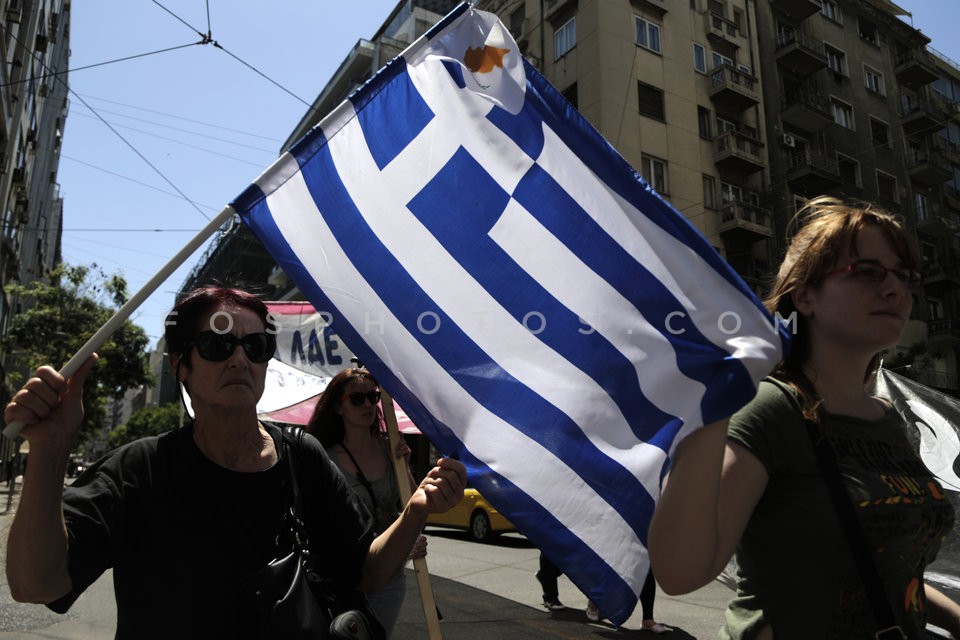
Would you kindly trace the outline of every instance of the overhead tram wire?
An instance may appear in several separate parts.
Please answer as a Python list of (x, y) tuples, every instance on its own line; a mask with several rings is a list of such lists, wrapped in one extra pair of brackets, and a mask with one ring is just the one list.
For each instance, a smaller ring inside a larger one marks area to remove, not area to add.
[(199, 35), (203, 40), (202, 44), (211, 44), (216, 48), (221, 50), (228, 55), (295, 99), (308, 107), (311, 111), (315, 108), (308, 102), (236, 55), (224, 47), (218, 42), (212, 38), (212, 31), (209, 30), (209, 4), (207, 4), (208, 14), (208, 33), (204, 34), (191, 25), (182, 18), (166, 7), (157, 0), (151, 1), (190, 29)]
[(9, 87), (29, 82), (33, 80), (39, 81), (44, 79), (90, 69), (107, 65), (131, 60), (199, 45), (204, 43), (198, 41), (166, 48), (149, 52), (133, 55), (92, 64), (43, 74), (43, 75), (26, 78), (17, 81), (0, 84), (0, 87)]
[[(250, 150), (273, 154), (275, 154), (274, 150), (237, 142), (229, 139), (215, 136), (184, 128), (173, 126), (152, 120), (133, 116), (114, 111), (102, 109), (100, 113), (106, 113), (111, 115), (152, 125), (168, 130), (186, 133), (194, 136), (245, 148)], [(128, 125), (117, 125), (150, 135), (159, 136), (157, 134), (133, 128)], [(92, 117), (88, 114), (82, 113), (73, 114), (88, 117)]]
[[(179, 140), (127, 125), (115, 124), (114, 126), (183, 146), (189, 148), (251, 166), (260, 169), (264, 166), (264, 161), (256, 162), (239, 158), (235, 156), (218, 152), (208, 148)], [(272, 153), (268, 150), (259, 150), (268, 153)], [(85, 114), (76, 114), (90, 117)]]
[[(96, 165), (80, 160), (61, 153), (61, 159), (66, 159), (83, 165), (119, 178), (159, 192), (168, 195), (175, 197), (184, 198), (181, 192), (171, 192), (130, 177)], [(211, 211), (218, 211), (215, 207), (201, 203), (197, 203), (187, 200), (196, 206), (202, 206)]]
[[(58, 75), (53, 75), (54, 82), (62, 83), (69, 93), (88, 109), (112, 132), (125, 144), (184, 199), (194, 207), (208, 222), (212, 219), (178, 187), (154, 164), (119, 132), (78, 94)], [(16, 43), (27, 51), (32, 51), (8, 28), (0, 22), (0, 28), (4, 29), (8, 35), (14, 39)], [(34, 51), (30, 55), (34, 61), (38, 62), (45, 71), (50, 71), (43, 58)]]
[[(182, 116), (108, 99), (97, 96), (85, 95), (86, 98), (129, 108), (135, 110), (160, 115), (165, 117), (189, 122), (238, 134), (261, 139), (279, 144), (282, 140), (269, 136), (260, 135), (237, 129)], [(105, 111), (108, 113), (118, 113), (114, 112)]]

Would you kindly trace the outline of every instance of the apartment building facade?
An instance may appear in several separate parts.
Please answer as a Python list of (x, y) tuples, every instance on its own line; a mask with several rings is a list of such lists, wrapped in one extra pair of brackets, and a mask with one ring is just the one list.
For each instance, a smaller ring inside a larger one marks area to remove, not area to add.
[[(960, 140), (957, 65), (929, 49), (930, 39), (901, 19), (906, 13), (888, 0), (775, 0), (757, 3), (764, 92), (772, 209), (779, 229), (784, 227), (803, 198), (822, 193), (870, 201), (902, 215), (919, 248), (926, 284), (915, 296), (913, 317), (902, 344), (926, 343), (931, 356), (923, 370), (909, 373), (928, 385), (957, 392), (959, 331), (956, 295), (960, 280), (955, 264), (960, 226), (960, 201), (956, 200)], [(774, 236), (782, 248), (783, 232)]]
[(960, 90), (957, 64), (928, 49), (929, 39), (900, 18), (906, 12), (886, 0), (559, 0), (479, 0), (477, 7), (498, 13), (532, 62), (661, 194), (686, 216), (757, 292), (762, 292), (783, 251), (790, 221), (803, 199), (822, 194), (873, 201), (903, 215), (921, 252), (926, 279), (903, 344), (927, 343), (929, 358), (922, 373), (910, 372), (928, 385), (956, 392), (960, 327), (957, 295), (960, 165), (960, 127), (957, 119)]
[[(6, 285), (13, 282), (28, 283), (43, 276), (60, 261), (63, 204), (56, 179), (63, 131), (69, 104), (66, 72), (69, 58), (69, 0), (0, 0), (0, 143), (0, 300), (0, 338), (5, 337), (11, 316), (20, 310), (21, 302), (6, 294)], [(0, 363), (6, 364), (6, 354), (0, 351)], [(0, 386), (5, 374), (0, 369)]]
[[(930, 357), (917, 377), (927, 384), (956, 393), (960, 338), (959, 277), (960, 251), (960, 67), (929, 48), (929, 39), (901, 19), (905, 11), (884, 0), (477, 0), (476, 8), (496, 13), (513, 34), (525, 56), (654, 187), (697, 228), (758, 293), (763, 293), (783, 250), (790, 221), (804, 198), (824, 194), (874, 201), (904, 215), (920, 249), (926, 280), (903, 344), (925, 343)], [(400, 3), (373, 39), (359, 41), (284, 144), (294, 142), (379, 67), (456, 3)], [(299, 295), (268, 257), (263, 259), (259, 277), (281, 297)], [(202, 283), (204, 272), (234, 281), (226, 271), (208, 268), (217, 262), (215, 247), (183, 286)], [(241, 230), (224, 241), (255, 242)]]

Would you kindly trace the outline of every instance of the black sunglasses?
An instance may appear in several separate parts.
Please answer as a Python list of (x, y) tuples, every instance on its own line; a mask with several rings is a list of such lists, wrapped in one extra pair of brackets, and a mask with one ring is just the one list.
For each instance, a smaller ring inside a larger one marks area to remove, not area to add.
[(230, 358), (238, 345), (243, 347), (243, 351), (250, 362), (257, 363), (263, 363), (269, 361), (273, 356), (276, 350), (276, 339), (274, 335), (263, 332), (248, 334), (241, 338), (229, 333), (220, 333), (213, 331), (203, 331), (197, 335), (196, 339), (187, 347), (196, 346), (198, 354), (207, 361), (218, 362), (224, 361)]
[(380, 390), (372, 390), (368, 392), (354, 392), (349, 394), (345, 394), (341, 399), (349, 399), (351, 404), (357, 407), (363, 406), (366, 401), (375, 406), (380, 401), (381, 395)]

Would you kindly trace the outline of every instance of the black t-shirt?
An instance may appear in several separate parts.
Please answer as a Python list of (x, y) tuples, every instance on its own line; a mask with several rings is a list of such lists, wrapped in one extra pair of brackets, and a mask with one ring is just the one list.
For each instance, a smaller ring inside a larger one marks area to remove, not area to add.
[[(64, 512), (69, 535), (69, 568), (74, 590), (48, 607), (64, 613), (82, 592), (108, 568), (112, 567), (118, 614), (117, 639), (179, 638), (256, 638), (257, 626), (252, 598), (241, 590), (240, 578), (261, 568), (278, 555), (277, 538), (284, 528), (283, 514), (290, 504), (288, 460), (282, 453), (280, 429), (267, 426), (280, 454), (279, 462), (265, 472), (243, 473), (224, 469), (205, 457), (194, 442), (192, 425), (159, 436), (142, 439), (113, 451), (81, 475), (64, 493)], [(371, 518), (317, 441), (307, 434), (293, 453), (312, 551), (324, 557), (325, 571), (343, 589), (354, 588), (360, 581), (363, 562), (373, 537)]]

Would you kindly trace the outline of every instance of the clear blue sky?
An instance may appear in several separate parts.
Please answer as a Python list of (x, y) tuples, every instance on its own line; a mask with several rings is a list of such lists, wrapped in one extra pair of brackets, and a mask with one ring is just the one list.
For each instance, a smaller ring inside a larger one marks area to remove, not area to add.
[[(213, 217), (277, 157), (282, 144), (307, 109), (309, 105), (359, 38), (371, 38), (396, 4), (395, 0), (277, 0), (267, 3), (248, 0), (209, 0), (209, 30), (225, 51), (210, 45), (197, 45), (87, 69), (83, 67), (196, 42), (208, 31), (207, 2), (200, 0), (99, 0), (73, 3), (71, 37), (70, 85), (72, 90), (58, 178), (64, 200), (63, 259), (72, 264), (98, 263), (109, 272), (121, 271), (133, 293), (149, 279)], [(201, 254), (199, 250), (134, 314), (134, 321), (147, 331), (153, 344), (162, 332), (163, 317), (173, 304), (173, 295)], [(175, 189), (131, 149), (131, 145), (170, 180)], [(129, 147), (94, 114), (94, 110), (130, 143)], [(229, 54), (252, 66), (291, 93), (262, 77)], [(179, 188), (198, 208), (176, 193)]]
[[(134, 293), (205, 224), (214, 216), (274, 160), (288, 135), (311, 102), (359, 38), (371, 38), (396, 3), (392, 0), (277, 0), (267, 3), (242, 0), (97, 0), (73, 4), (71, 38), (70, 84), (73, 92), (58, 177), (64, 199), (63, 259), (72, 264), (98, 263), (109, 272), (122, 271)], [(912, 24), (933, 39), (932, 47), (960, 63), (960, 3), (956, 0), (901, 0), (898, 5), (914, 14)], [(202, 248), (163, 284), (133, 316), (156, 343), (176, 291), (201, 254)], [(196, 45), (87, 69), (82, 67), (194, 43), (208, 30), (208, 5), (210, 34), (227, 52), (210, 45)], [(142, 153), (177, 189), (166, 182), (136, 152)], [(130, 143), (130, 147), (108, 128), (91, 108)], [(176, 194), (181, 190), (197, 207)], [(271, 79), (265, 79), (243, 61)]]

